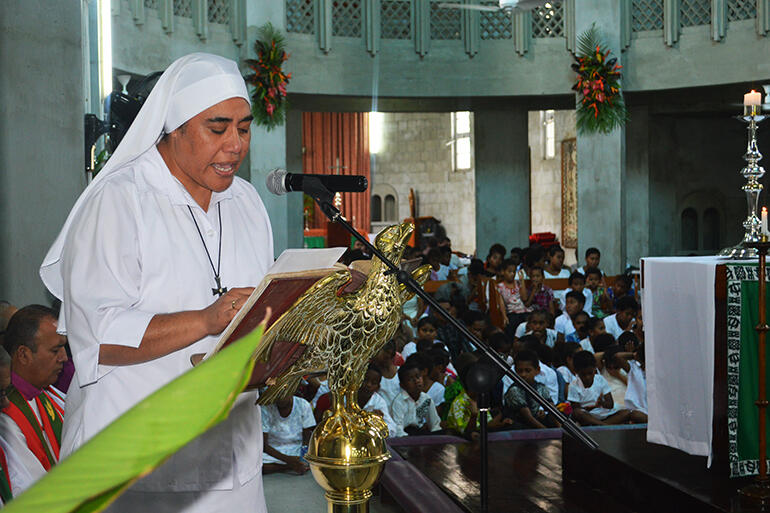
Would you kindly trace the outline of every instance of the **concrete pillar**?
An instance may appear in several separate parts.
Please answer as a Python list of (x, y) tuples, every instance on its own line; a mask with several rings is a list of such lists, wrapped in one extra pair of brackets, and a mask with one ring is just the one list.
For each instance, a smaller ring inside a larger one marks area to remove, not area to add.
[(41, 0), (3, 0), (0, 6), (0, 99), (0, 220), (0, 297), (18, 305), (33, 303), (48, 303), (50, 299), (37, 272), (43, 258), (59, 231), (73, 203), (85, 185), (83, 125), (83, 56), (81, 46), (81, 6), (79, 0), (52, 2)]
[(476, 244), (478, 257), (484, 259), (491, 245), (498, 242), (509, 248), (515, 246), (526, 245), (530, 229), (530, 188), (527, 113), (525, 109), (493, 111), (474, 111), (474, 122), (476, 186)]
[[(302, 193), (292, 193), (281, 196), (275, 196), (268, 192), (265, 185), (265, 177), (274, 168), (287, 168), (287, 124), (269, 131), (254, 124), (252, 128), (251, 146), (249, 155), (250, 167), (250, 179), (265, 203), (273, 227), (275, 254), (276, 258), (286, 248), (303, 247), (302, 216)], [(285, 34), (285, 2), (248, 2), (246, 7), (247, 11), (247, 42), (242, 48), (243, 58), (255, 58), (254, 43), (257, 36), (257, 29), (268, 21)], [(301, 167), (297, 169), (289, 169), (290, 172), (301, 172)], [(301, 136), (301, 124), (297, 131)]]
[(650, 186), (649, 146), (649, 111), (647, 106), (641, 106), (630, 109), (630, 119), (626, 127), (626, 143), (627, 147), (626, 162), (626, 178), (624, 190), (624, 200), (626, 207), (626, 222), (625, 226), (626, 240), (626, 259), (625, 265), (639, 265), (640, 258), (650, 255)]
[[(590, 247), (598, 247), (602, 253), (601, 266), (604, 272), (612, 275), (620, 273), (626, 265), (626, 247), (624, 186), (625, 178), (625, 129), (617, 129), (609, 134), (577, 135), (578, 178), (578, 262), (582, 263), (585, 250)], [(575, 15), (575, 26), (578, 37), (595, 22), (605, 42), (616, 57), (621, 58), (621, 5), (615, 0), (589, 0), (579, 3)]]

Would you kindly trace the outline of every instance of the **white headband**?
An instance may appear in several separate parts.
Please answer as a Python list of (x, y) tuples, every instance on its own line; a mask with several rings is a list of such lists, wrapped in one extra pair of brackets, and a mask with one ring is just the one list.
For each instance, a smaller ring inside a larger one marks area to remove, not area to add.
[(40, 276), (51, 293), (59, 299), (63, 297), (63, 278), (61, 274), (60, 263), (65, 239), (75, 215), (94, 192), (100, 189), (106, 178), (156, 145), (163, 133), (170, 133), (187, 121), (210, 107), (230, 98), (240, 97), (251, 103), (245, 83), (234, 61), (214, 55), (203, 53), (193, 53), (174, 61), (160, 77), (120, 144), (101, 171), (82, 193), (71, 210), (63, 227), (41, 265)]

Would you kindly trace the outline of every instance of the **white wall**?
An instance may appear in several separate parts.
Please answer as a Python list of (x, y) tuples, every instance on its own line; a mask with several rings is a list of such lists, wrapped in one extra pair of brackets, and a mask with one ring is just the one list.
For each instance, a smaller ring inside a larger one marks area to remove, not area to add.
[[(554, 112), (555, 130), (555, 157), (551, 159), (545, 159), (545, 132), (541, 119), (541, 111), (532, 111), (528, 113), (529, 143), (531, 154), (531, 220), (533, 233), (544, 232), (550, 232), (555, 233), (558, 239), (562, 240), (561, 208), (562, 204), (561, 175), (561, 144), (563, 140), (576, 137), (575, 110), (558, 110)], [(567, 259), (574, 259), (574, 251), (566, 251)]]
[(399, 220), (409, 216), (409, 189), (414, 188), (417, 201), (417, 216), (432, 216), (442, 221), (452, 242), (453, 249), (466, 252), (474, 252), (476, 233), (475, 227), (474, 170), (456, 172), (452, 170), (450, 147), (445, 144), (451, 137), (450, 113), (384, 113), (383, 117), (384, 129), (384, 148), (373, 160), (372, 183), (390, 184), (398, 192)]

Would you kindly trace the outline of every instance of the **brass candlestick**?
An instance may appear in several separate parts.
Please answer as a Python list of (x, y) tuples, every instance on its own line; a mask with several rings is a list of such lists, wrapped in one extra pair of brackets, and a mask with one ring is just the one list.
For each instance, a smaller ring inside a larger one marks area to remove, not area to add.
[(748, 210), (748, 215), (743, 225), (745, 231), (743, 240), (736, 245), (722, 250), (718, 255), (738, 259), (752, 259), (757, 258), (757, 250), (753, 245), (761, 241), (760, 226), (761, 222), (757, 214), (759, 199), (763, 186), (759, 181), (765, 173), (765, 169), (757, 163), (763, 158), (758, 149), (756, 135), (758, 124), (766, 118), (761, 112), (760, 106), (749, 106), (744, 108), (744, 115), (737, 118), (747, 123), (748, 137), (747, 151), (744, 155), (747, 164), (740, 172), (748, 182), (742, 188), (746, 195)]
[(759, 315), (758, 324), (755, 328), (758, 334), (758, 382), (759, 388), (758, 399), (755, 403), (759, 410), (758, 426), (759, 430), (759, 449), (758, 460), (759, 472), (753, 483), (744, 487), (739, 490), (740, 499), (748, 505), (764, 508), (770, 506), (770, 481), (767, 474), (767, 459), (766, 452), (767, 448), (766, 431), (766, 412), (768, 404), (766, 393), (766, 334), (770, 329), (766, 321), (766, 297), (765, 268), (767, 251), (770, 246), (766, 235), (759, 233), (760, 241), (750, 246), (757, 251), (759, 258), (759, 281), (758, 285), (759, 293)]

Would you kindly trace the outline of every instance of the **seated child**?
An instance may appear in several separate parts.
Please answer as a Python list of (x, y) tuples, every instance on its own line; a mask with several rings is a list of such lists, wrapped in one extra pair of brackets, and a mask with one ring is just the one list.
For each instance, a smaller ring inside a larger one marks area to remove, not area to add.
[(422, 386), (421, 373), (416, 361), (412, 358), (407, 359), (397, 372), (401, 389), (391, 403), (391, 415), (395, 424), (393, 436), (397, 437), (409, 435), (423, 435), (440, 430), (440, 420), (435, 406), (429, 396), (421, 390)]
[(586, 250), (585, 255), (585, 265), (577, 268), (577, 272), (579, 272), (582, 274), (586, 274), (587, 269), (592, 268), (599, 268), (601, 255), (599, 250), (595, 247), (591, 247)]
[(597, 359), (597, 363), (603, 361), (603, 353), (610, 348), (618, 347), (616, 342), (614, 338), (608, 333), (602, 333), (593, 338), (592, 342), (593, 351)]
[[(463, 317), (463, 321), (468, 330), (474, 335), (481, 340), (484, 341), (483, 332), (487, 325), (485, 314), (472, 310), (467, 310)], [(476, 348), (469, 339), (465, 339), (468, 346)]]
[(440, 281), (447, 280), (449, 268), (447, 267), (442, 270), (441, 261), (441, 250), (437, 247), (429, 250), (427, 255), (422, 264), (429, 264), (431, 267), (430, 280), (435, 281)]
[(606, 333), (604, 323), (602, 319), (595, 317), (588, 319), (586, 324), (587, 332), (587, 337), (580, 340), (580, 347), (584, 350), (594, 353), (593, 343), (599, 335)]
[[(415, 363), (420, 371), (421, 385), (421, 390), (427, 394), (432, 400), (434, 405), (438, 410), (440, 405), (444, 402), (443, 396), (444, 386), (430, 377), (435, 376), (433, 359), (428, 355), (428, 351), (419, 351), (410, 357)], [(446, 365), (440, 367), (439, 371), (442, 375), (446, 368)]]
[(375, 356), (371, 362), (380, 372), (382, 377), (379, 392), (389, 405), (393, 400), (399, 393), (400, 391), (399, 379), (397, 373), (399, 368), (394, 364), (395, 348), (395, 343), (391, 340), (386, 343)]
[[(479, 409), (477, 403), (477, 395), (473, 392), (467, 389), (466, 382), (466, 378), (471, 368), (475, 365), (483, 365), (477, 360), (464, 366), (463, 366), (456, 383), (460, 384), (460, 392), (452, 401), (447, 413), (446, 424), (448, 429), (464, 436), (471, 437), (473, 433), (479, 430)], [(487, 410), (487, 424), (489, 429), (496, 429), (511, 423), (511, 419), (503, 418), (501, 411), (494, 414)]]
[(491, 246), (486, 260), (484, 263), (484, 267), (487, 272), (496, 275), (502, 272), (501, 264), (506, 255), (505, 247), (502, 244), (496, 243)]
[(313, 429), (316, 424), (312, 408), (309, 402), (299, 397), (293, 396), (286, 399), (278, 400), (273, 405), (261, 406), (262, 414), (262, 424), (264, 451), (263, 458), (263, 473), (284, 472), (293, 472), (299, 474), (303, 474), (309, 470), (309, 466), (301, 458), (302, 447), (307, 444)]
[(521, 323), (516, 329), (515, 338), (520, 338), (526, 335), (533, 335), (537, 337), (540, 342), (550, 347), (555, 347), (560, 341), (563, 335), (548, 327), (548, 313), (542, 310), (529, 313), (526, 323)]
[[(478, 361), (478, 357), (475, 353), (467, 352), (461, 354), (454, 358), (452, 363), (457, 370), (457, 374), (458, 378), (451, 383), (447, 383), (444, 393), (444, 405), (451, 405), (455, 398), (464, 392), (464, 389), (459, 377), (465, 369)], [(446, 420), (449, 409), (447, 406), (443, 412), (439, 412), (442, 419)]]
[(563, 265), (565, 254), (564, 250), (558, 245), (553, 245), (548, 250), (549, 260), (547, 265), (544, 269), (544, 275), (546, 279), (569, 278), (571, 273), (568, 269), (563, 267)]
[(573, 324), (575, 331), (565, 336), (565, 342), (575, 342), (579, 343), (580, 341), (588, 336), (588, 331), (587, 324), (590, 317), (584, 310), (577, 313), (573, 322)]
[(582, 350), (580, 344), (573, 342), (567, 342), (562, 347), (562, 361), (565, 363), (556, 369), (562, 377), (565, 383), (565, 395), (567, 395), (569, 383), (573, 381), (576, 377), (573, 360), (574, 354)]
[[(538, 339), (531, 335), (527, 335), (518, 340), (517, 346), (520, 348), (517, 354), (522, 350), (527, 350), (531, 351), (537, 355), (539, 359), (539, 371), (535, 377), (535, 380), (545, 385), (552, 401), (556, 405), (559, 401), (560, 390), (559, 383), (559, 377), (556, 372), (549, 365), (553, 354), (551, 348), (539, 342)], [(506, 393), (509, 387), (515, 382), (508, 376), (503, 376), (502, 380), (503, 384), (503, 393)]]
[(634, 327), (634, 319), (639, 309), (638, 304), (634, 298), (630, 296), (624, 296), (617, 301), (617, 308), (616, 313), (608, 316), (604, 318), (604, 324), (607, 332), (611, 334), (616, 339), (625, 331), (632, 331)]
[(427, 345), (429, 347), (434, 344), (436, 336), (436, 321), (431, 317), (423, 317), (418, 321), (417, 330), (416, 341), (408, 342), (404, 347), (401, 353), (402, 357), (405, 359), (418, 351), (418, 344), (423, 343), (423, 346)]
[(634, 353), (638, 349), (641, 343), (637, 336), (634, 332), (625, 331), (618, 337), (617, 342), (624, 352)]
[(360, 408), (368, 412), (374, 413), (381, 416), (385, 422), (391, 435), (396, 431), (396, 426), (390, 414), (390, 409), (384, 398), (378, 393), (380, 387), (381, 375), (380, 371), (375, 366), (370, 364), (364, 377), (364, 380), (358, 392), (357, 401)]
[(562, 298), (564, 298), (564, 302), (560, 305), (563, 311), (566, 306), (566, 296), (569, 292), (574, 291), (581, 292), (585, 298), (585, 302), (582, 309), (590, 316), (593, 303), (593, 296), (591, 290), (585, 287), (586, 279), (584, 275), (577, 272), (573, 272), (568, 280), (568, 288), (563, 293)]
[(648, 414), (647, 405), (647, 396), (645, 366), (644, 347), (642, 343), (638, 348), (634, 354), (634, 359), (628, 361), (629, 368), (628, 373), (628, 387), (626, 392), (625, 401), (626, 408), (632, 411), (632, 414), (639, 423), (646, 423)]
[(585, 296), (580, 292), (572, 290), (566, 294), (565, 305), (565, 312), (555, 320), (555, 329), (556, 331), (565, 335), (576, 331), (572, 321), (575, 316), (582, 310), (585, 303)]
[(564, 383), (560, 383), (560, 375), (551, 366), (554, 359), (554, 353), (553, 349), (541, 343), (535, 343), (534, 339), (524, 341), (523, 348), (534, 352), (538, 357), (540, 370), (535, 379), (536, 381), (546, 385), (552, 402), (556, 404), (563, 401), (564, 397), (563, 393)]
[(621, 298), (626, 297), (635, 298), (633, 287), (633, 279), (631, 275), (625, 274), (616, 277), (612, 287), (605, 287), (605, 294), (609, 302), (608, 314), (618, 310), (618, 302)]
[(594, 355), (587, 351), (580, 351), (573, 356), (573, 365), (577, 376), (568, 386), (568, 399), (572, 405), (574, 418), (582, 425), (600, 425), (619, 424), (627, 421), (631, 412), (627, 410), (621, 410), (614, 406), (610, 388), (605, 379), (597, 373), (597, 367)]
[(532, 266), (529, 271), (531, 285), (529, 293), (529, 297), (525, 302), (525, 306), (529, 301), (529, 305), (532, 310), (548, 311), (555, 316), (557, 309), (555, 302), (554, 294), (552, 289), (543, 284), (544, 276), (542, 268), (537, 266)]
[[(502, 264), (502, 280), (498, 284), (498, 290), (505, 304), (506, 310), (508, 317), (508, 329), (513, 330), (521, 322), (526, 318), (527, 313), (533, 310), (531, 306), (532, 300), (530, 291), (528, 291), (524, 278), (524, 273), (518, 270), (518, 278), (516, 265), (514, 261), (510, 259), (506, 259)], [(525, 304), (525, 299), (529, 302)]]
[(585, 271), (585, 289), (590, 290), (593, 299), (591, 308), (589, 314), (589, 316), (603, 318), (608, 314), (602, 309), (605, 303), (606, 297), (605, 293), (606, 287), (602, 273), (598, 268), (590, 268)]
[[(513, 383), (508, 389), (504, 397), (504, 404), (512, 419), (514, 428), (518, 429), (527, 428), (536, 428), (557, 427), (558, 423), (549, 415), (545, 411), (533, 397), (517, 384)], [(534, 352), (527, 350), (522, 350), (515, 356), (515, 370), (518, 375), (535, 389), (542, 398), (552, 403), (547, 387), (543, 384), (536, 381), (535, 377), (540, 371), (539, 359)]]
[(628, 380), (627, 373), (628, 364), (626, 359), (632, 357), (632, 353), (624, 353), (619, 345), (615, 344), (604, 350), (603, 354), (601, 374), (609, 384), (613, 399), (614, 404), (621, 408), (624, 408), (625, 398)]

